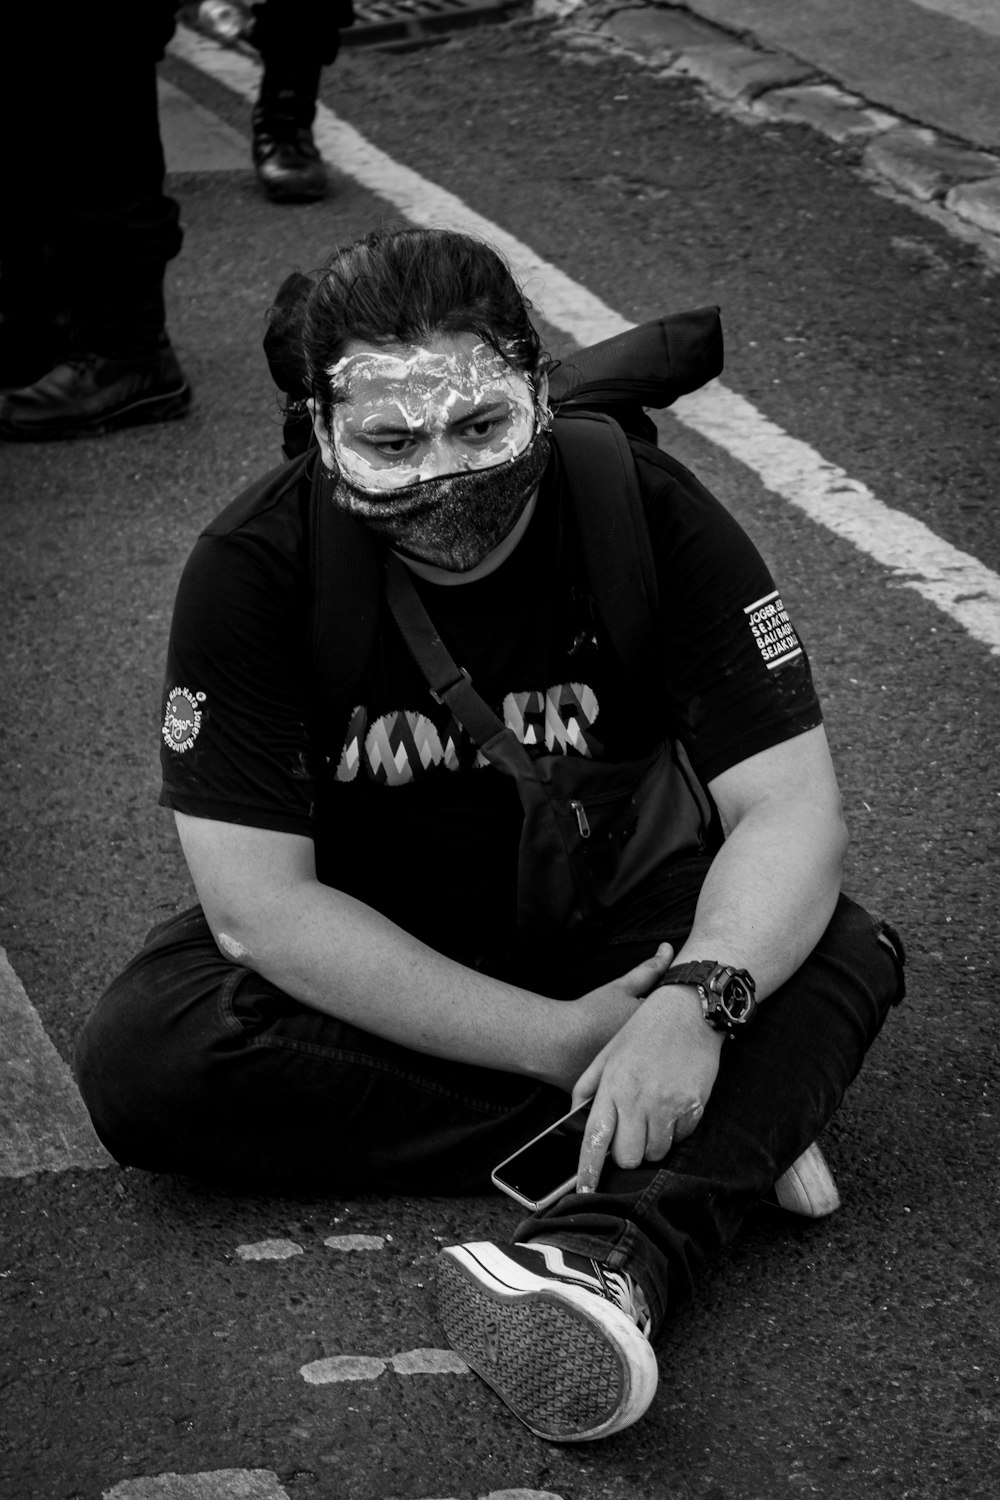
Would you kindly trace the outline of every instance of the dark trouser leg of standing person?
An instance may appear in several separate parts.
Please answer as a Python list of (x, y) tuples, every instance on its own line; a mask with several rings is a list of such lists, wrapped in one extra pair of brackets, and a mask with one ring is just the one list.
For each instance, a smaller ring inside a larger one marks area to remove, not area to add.
[[(59, 296), (60, 280), (55, 266), (52, 248), (39, 233), (40, 225), (15, 224), (10, 213), (0, 216), (0, 394), (28, 385), (51, 369), (67, 351), (69, 340), (69, 311)], [(2, 130), (6, 114), (0, 103), (0, 138), (12, 140), (10, 130)]]
[(327, 188), (327, 174), (312, 134), (322, 68), (334, 62), (340, 45), (339, 28), (354, 19), (349, 6), (338, 4), (338, 0), (264, 0), (252, 8), (254, 22), (248, 38), (261, 54), (263, 69), (260, 91), (252, 115), (254, 164), (257, 176), (268, 197), (275, 202), (313, 201), (324, 196)]
[[(182, 239), (177, 204), (162, 192), (165, 172), (158, 120), (155, 63), (173, 26), (173, 5), (165, 2), (139, 6), (110, 0), (96, 9), (71, 5), (45, 14), (51, 29), (25, 49), (22, 77), (13, 83), (14, 107), (26, 109), (44, 93), (46, 104), (38, 151), (19, 153), (7, 178), (13, 223), (4, 237), (31, 236), (23, 249), (43, 245), (51, 268), (48, 301), (63, 320), (56, 361), (30, 385), (11, 390), (0, 406), (0, 436), (16, 440), (74, 437), (180, 415), (190, 402), (190, 391), (165, 332), (164, 279), (166, 263), (178, 253)], [(15, 252), (4, 260), (4, 295), (16, 300), (18, 271), (31, 257)], [(44, 310), (29, 284), (29, 305)], [(35, 59), (45, 79), (34, 76)]]

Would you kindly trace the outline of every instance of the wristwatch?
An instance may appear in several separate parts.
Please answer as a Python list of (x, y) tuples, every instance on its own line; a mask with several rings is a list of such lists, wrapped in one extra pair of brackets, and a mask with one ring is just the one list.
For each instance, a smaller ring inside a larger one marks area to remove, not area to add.
[(755, 995), (755, 982), (747, 970), (740, 970), (711, 961), (696, 961), (669, 968), (659, 985), (685, 984), (695, 986), (701, 999), (704, 1017), (708, 1024), (732, 1037), (754, 1017), (758, 1007)]

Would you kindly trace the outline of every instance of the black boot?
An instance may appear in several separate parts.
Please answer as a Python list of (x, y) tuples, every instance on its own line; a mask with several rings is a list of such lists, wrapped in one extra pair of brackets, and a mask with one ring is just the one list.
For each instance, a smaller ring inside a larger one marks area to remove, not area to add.
[(8, 393), (0, 402), (0, 438), (12, 441), (38, 441), (96, 435), (128, 426), (162, 421), (183, 415), (191, 402), (191, 391), (168, 340), (157, 351), (148, 354), (114, 357), (94, 353), (72, 354), (31, 385)]
[(313, 139), (312, 128), (319, 85), (320, 65), (287, 69), (265, 63), (261, 90), (252, 115), (253, 140), (252, 151), (257, 177), (268, 197), (275, 202), (313, 201), (323, 197), (327, 189), (327, 172)]

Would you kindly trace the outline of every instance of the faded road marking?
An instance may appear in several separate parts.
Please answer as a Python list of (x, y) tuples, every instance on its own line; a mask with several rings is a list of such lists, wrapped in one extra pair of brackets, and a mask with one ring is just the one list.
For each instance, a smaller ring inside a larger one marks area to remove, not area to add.
[(236, 1253), (241, 1259), (247, 1261), (270, 1260), (282, 1260), (304, 1254), (303, 1247), (292, 1240), (276, 1238), (237, 1246)]
[[(237, 1246), (236, 1255), (244, 1261), (285, 1260), (305, 1253), (303, 1246), (288, 1238), (273, 1238)], [(343, 1252), (379, 1251), (384, 1248), (386, 1237), (364, 1234), (329, 1235), (323, 1242), (326, 1247)]]
[[(870, 491), (808, 446), (786, 434), (746, 400), (717, 382), (672, 406), (671, 414), (748, 466), (775, 493), (891, 571), (902, 585), (921, 594), (994, 654), (1000, 655), (1000, 577), (971, 555), (951, 546), (919, 521), (878, 501)], [(628, 330), (635, 326), (496, 224), (478, 214), (452, 194), (392, 159), (320, 104), (313, 133), (323, 156), (335, 168), (386, 200), (414, 224), (462, 228), (489, 240), (505, 254), (545, 319), (583, 346)], [(256, 99), (260, 75), (257, 63), (180, 27), (170, 51), (250, 100)]]
[(494, 1491), (480, 1498), (480, 1500), (562, 1500), (564, 1498), (552, 1492), (544, 1492), (521, 1488)]
[(70, 1071), (45, 1032), (42, 1022), (9, 962), (4, 949), (0, 947), (0, 1177), (19, 1177), (42, 1171), (61, 1171), (73, 1168), (105, 1168), (114, 1162), (99, 1142)]
[(376, 1357), (352, 1356), (334, 1356), (313, 1361), (301, 1367), (300, 1374), (307, 1383), (315, 1385), (362, 1380), (373, 1380), (383, 1374), (386, 1368), (386, 1361)]
[(390, 1366), (399, 1375), (432, 1374), (465, 1375), (470, 1373), (468, 1365), (449, 1349), (431, 1349), (423, 1348), (390, 1356), (386, 1359), (375, 1357), (352, 1355), (327, 1357), (302, 1366), (299, 1373), (309, 1384), (319, 1385), (350, 1381), (378, 1379)]
[[(289, 1500), (288, 1493), (271, 1470), (220, 1470), (186, 1475), (167, 1473), (158, 1476), (124, 1481), (102, 1494), (102, 1500)], [(556, 1493), (520, 1488), (491, 1491), (479, 1500), (564, 1500)], [(446, 1500), (446, 1497), (427, 1497), (427, 1500)]]
[(227, 1469), (188, 1474), (168, 1472), (157, 1476), (123, 1481), (102, 1494), (102, 1500), (288, 1500), (288, 1493), (272, 1470)]

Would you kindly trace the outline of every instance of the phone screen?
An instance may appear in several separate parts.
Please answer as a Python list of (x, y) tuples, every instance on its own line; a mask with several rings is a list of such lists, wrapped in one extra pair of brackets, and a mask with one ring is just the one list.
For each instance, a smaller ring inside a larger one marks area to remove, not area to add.
[(532, 1208), (544, 1208), (574, 1188), (582, 1141), (582, 1129), (590, 1109), (588, 1100), (497, 1166), (491, 1176), (495, 1184), (523, 1205)]

